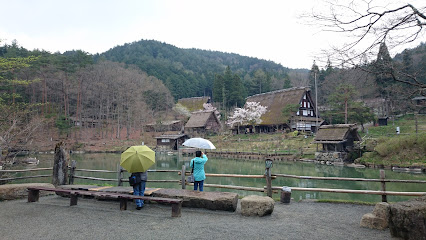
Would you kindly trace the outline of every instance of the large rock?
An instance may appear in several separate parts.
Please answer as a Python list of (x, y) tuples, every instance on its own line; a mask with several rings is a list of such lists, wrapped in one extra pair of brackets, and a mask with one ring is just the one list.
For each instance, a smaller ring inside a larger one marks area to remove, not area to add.
[(408, 201), (391, 204), (390, 208), (389, 217), (389, 225), (390, 231), (392, 236), (410, 240), (426, 240), (426, 196), (421, 196), (423, 197), (413, 199)]
[(174, 198), (183, 199), (183, 207), (187, 207), (204, 208), (212, 210), (216, 210), (235, 211), (237, 207), (238, 199), (238, 194), (234, 193), (226, 192), (202, 192), (185, 189), (160, 189), (152, 193), (152, 196), (157, 197)]
[[(27, 187), (33, 187), (37, 186), (38, 187), (54, 187), (52, 184), (48, 183), (26, 183), (24, 184), (10, 184), (0, 185), (0, 200), (13, 200), (15, 199), (26, 198), (28, 195)], [(55, 193), (50, 192), (42, 191), (41, 190), (40, 195), (41, 196), (50, 195)]]
[(245, 216), (261, 216), (270, 215), (273, 211), (275, 202), (272, 198), (263, 196), (254, 195), (250, 195), (243, 198), (242, 197), (241, 204), (241, 214)]
[(389, 215), (389, 204), (384, 202), (375, 205), (375, 209), (374, 207), (373, 213), (368, 213), (363, 216), (360, 223), (360, 226), (363, 227), (374, 229), (384, 230), (388, 227)]

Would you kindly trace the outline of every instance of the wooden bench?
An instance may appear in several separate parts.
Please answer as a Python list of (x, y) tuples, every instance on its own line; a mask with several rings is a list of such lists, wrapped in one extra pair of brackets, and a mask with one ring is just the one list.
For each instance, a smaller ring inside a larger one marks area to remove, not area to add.
[(172, 208), (172, 217), (181, 217), (181, 211), (183, 199), (164, 198), (156, 197), (142, 196), (138, 196), (127, 194), (114, 193), (102, 192), (96, 192), (85, 190), (76, 190), (64, 189), (41, 187), (28, 187), (28, 202), (37, 202), (39, 199), (39, 191), (51, 191), (56, 193), (60, 193), (69, 194), (70, 198), (70, 206), (77, 205), (78, 196), (89, 196), (101, 198), (106, 199), (116, 199), (120, 200), (120, 210), (127, 210), (127, 204), (128, 200), (141, 199), (145, 201), (153, 201), (161, 203), (167, 203), (171, 204)]

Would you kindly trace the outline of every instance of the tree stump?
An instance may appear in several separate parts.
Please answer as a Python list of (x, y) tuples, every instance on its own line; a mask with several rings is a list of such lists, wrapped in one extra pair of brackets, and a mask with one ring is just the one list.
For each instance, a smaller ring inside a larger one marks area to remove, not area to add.
[(63, 142), (59, 142), (55, 147), (54, 157), (53, 174), (52, 179), (52, 183), (54, 186), (63, 185), (67, 184), (68, 180), (68, 174), (69, 156), (66, 151)]

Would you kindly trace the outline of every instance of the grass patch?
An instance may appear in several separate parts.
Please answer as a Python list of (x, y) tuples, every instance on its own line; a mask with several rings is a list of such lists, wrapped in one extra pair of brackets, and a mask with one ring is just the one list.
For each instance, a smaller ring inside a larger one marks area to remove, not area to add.
[(380, 165), (380, 164), (388, 166), (392, 165), (397, 166), (405, 167), (418, 166), (426, 166), (426, 134), (420, 134), (422, 135), (399, 136), (391, 138), (382, 138), (376, 142), (378, 142), (373, 152), (369, 152), (365, 153), (358, 161), (363, 164), (371, 163), (373, 164)]

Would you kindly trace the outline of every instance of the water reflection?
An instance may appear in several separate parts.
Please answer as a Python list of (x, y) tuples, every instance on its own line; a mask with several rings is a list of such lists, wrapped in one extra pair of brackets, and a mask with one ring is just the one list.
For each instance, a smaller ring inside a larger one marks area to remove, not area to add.
[[(379, 169), (339, 167), (310, 163), (289, 161), (287, 162), (275, 162), (272, 169), (272, 174), (277, 173), (304, 176), (338, 177), (379, 179)], [(351, 189), (360, 190), (380, 190), (380, 183), (370, 182), (340, 181), (299, 179), (278, 177), (273, 182), (273, 186), (280, 187), (285, 186), (294, 187), (317, 188)], [(206, 173), (223, 173), (253, 175), (260, 175), (265, 173), (264, 161), (251, 161), (245, 160), (213, 158), (211, 157), (205, 166)], [(115, 171), (119, 168), (120, 154), (100, 154), (71, 154), (71, 160), (77, 161), (77, 169), (99, 169)], [(293, 191), (292, 196), (295, 200), (308, 199), (328, 199), (351, 200), (370, 202), (381, 202), (381, 195), (345, 194), (341, 193), (307, 192)], [(178, 155), (156, 154), (156, 164), (150, 169), (165, 170), (181, 170), (184, 164), (189, 171), (189, 164), (192, 157), (179, 157)], [(236, 178), (226, 177), (208, 177), (205, 183), (263, 188), (266, 184), (265, 179)], [(424, 191), (426, 184), (387, 183), (386, 188), (390, 191)], [(426, 174), (418, 174), (395, 172), (386, 169), (386, 178), (393, 179), (403, 179), (426, 180)], [(181, 177), (176, 172), (172, 173), (155, 172), (157, 173), (149, 173), (149, 179), (179, 180)], [(38, 168), (53, 167), (53, 155), (37, 155), (40, 162)], [(117, 173), (85, 173), (77, 172), (78, 175), (116, 179)], [(252, 194), (265, 195), (261, 193), (217, 188), (206, 188), (207, 191), (232, 191), (244, 196)], [(181, 188), (177, 183), (148, 183), (147, 187), (170, 188)], [(84, 184), (115, 185), (117, 182), (105, 182), (76, 179), (74, 184)], [(388, 196), (388, 201), (400, 201), (410, 199), (411, 197)], [(49, 182), (51, 179), (27, 179), (20, 182)], [(51, 170), (35, 173), (29, 173), (32, 175), (51, 174)], [(16, 166), (15, 169), (22, 169), (29, 166)], [(274, 194), (274, 198), (279, 198), (279, 194)], [(127, 172), (124, 177), (128, 176)]]

